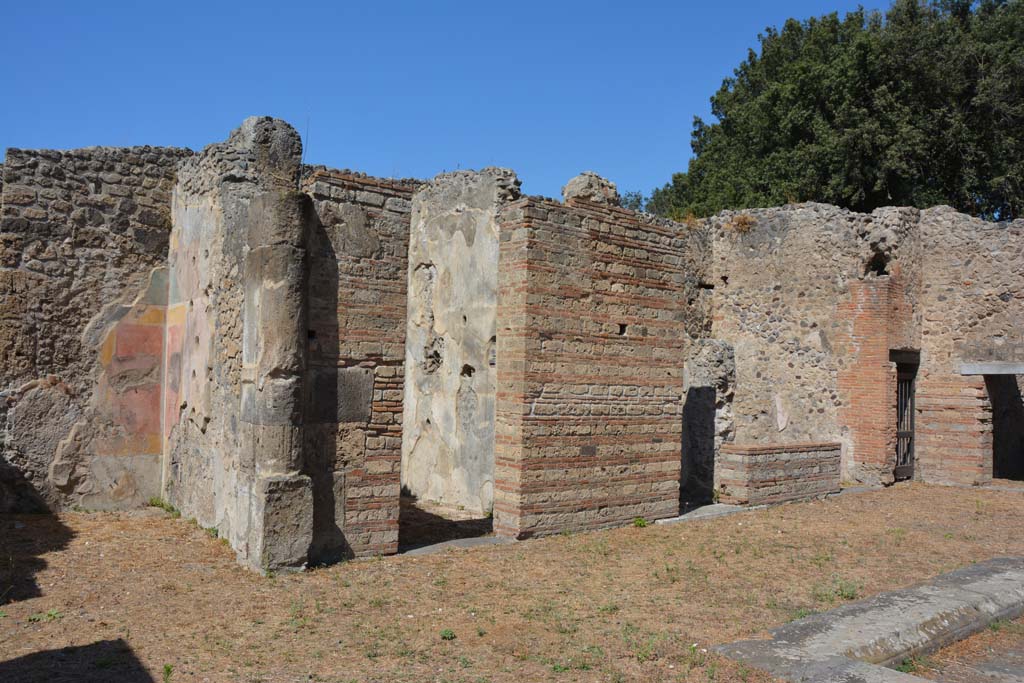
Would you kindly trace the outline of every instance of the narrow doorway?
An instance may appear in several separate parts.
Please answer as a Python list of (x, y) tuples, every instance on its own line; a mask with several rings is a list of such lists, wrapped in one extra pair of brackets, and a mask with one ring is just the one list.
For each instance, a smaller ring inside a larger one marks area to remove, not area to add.
[(1005, 375), (985, 375), (985, 382), (992, 409), (993, 451), (993, 478), (1024, 481), (1024, 401), (1022, 395), (1021, 386), (1024, 376), (1007, 374)]
[(892, 352), (891, 359), (896, 362), (897, 369), (896, 398), (896, 447), (894, 477), (896, 481), (912, 479), (914, 475), (915, 451), (915, 388), (918, 365), (918, 356), (916, 352)]

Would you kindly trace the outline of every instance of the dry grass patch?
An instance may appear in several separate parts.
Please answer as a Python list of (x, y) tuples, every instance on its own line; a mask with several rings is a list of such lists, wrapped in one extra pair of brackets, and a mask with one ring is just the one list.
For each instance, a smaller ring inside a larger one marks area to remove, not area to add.
[(980, 663), (990, 659), (1005, 661), (1001, 653), (1014, 652), (1018, 659), (1024, 651), (1024, 618), (1013, 621), (998, 621), (992, 624), (985, 630), (971, 637), (947, 647), (932, 655), (904, 662), (900, 669), (925, 679), (946, 681), (950, 683), (972, 683), (991, 680), (979, 672), (976, 667)]
[[(461, 681), (768, 681), (767, 676), (706, 653), (710, 645), (762, 634), (768, 627), (854, 599), (904, 586), (976, 561), (1003, 555), (1024, 555), (1024, 493), (935, 487), (913, 484), (870, 493), (780, 507), (696, 523), (615, 529), (421, 557), (402, 556), (347, 563), (302, 574), (261, 578), (236, 567), (232, 551), (190, 523), (163, 515), (67, 514), (56, 520), (26, 517), (0, 517), (0, 571), (0, 592), (14, 579), (13, 602), (0, 608), (0, 660), (120, 638), (156, 681), (172, 666), (171, 681)], [(104, 680), (115, 681), (119, 665), (100, 661), (86, 648), (79, 656), (80, 671), (103, 665)], [(65, 547), (45, 541), (62, 528), (71, 532)], [(62, 615), (60, 619), (31, 621), (30, 616), (53, 610)]]

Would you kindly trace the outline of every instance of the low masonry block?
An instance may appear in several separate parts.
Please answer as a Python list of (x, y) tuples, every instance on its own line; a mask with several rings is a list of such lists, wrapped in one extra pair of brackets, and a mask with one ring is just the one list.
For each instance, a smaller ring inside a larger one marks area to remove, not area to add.
[(816, 443), (752, 445), (722, 444), (716, 463), (715, 477), (720, 503), (759, 505), (811, 498), (840, 491), (840, 466), (841, 446), (838, 442)]

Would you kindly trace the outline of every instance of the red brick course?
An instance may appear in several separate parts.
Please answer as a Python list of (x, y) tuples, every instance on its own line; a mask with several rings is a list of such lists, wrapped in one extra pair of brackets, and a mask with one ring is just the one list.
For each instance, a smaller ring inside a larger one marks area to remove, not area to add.
[(776, 444), (746, 445), (722, 444), (716, 466), (716, 485), (719, 492), (719, 502), (737, 504), (767, 504), (815, 497), (839, 491), (840, 485), (840, 464), (841, 444), (833, 442), (826, 443)]
[(496, 419), (495, 528), (499, 535), (521, 538), (539, 534), (622, 525), (638, 517), (653, 519), (677, 515), (681, 459), (682, 369), (688, 330), (703, 321), (688, 305), (687, 289), (697, 290), (696, 265), (691, 262), (685, 227), (667, 222), (649, 222), (628, 211), (581, 200), (562, 203), (528, 197), (508, 205), (502, 212), (497, 337), (498, 379)]

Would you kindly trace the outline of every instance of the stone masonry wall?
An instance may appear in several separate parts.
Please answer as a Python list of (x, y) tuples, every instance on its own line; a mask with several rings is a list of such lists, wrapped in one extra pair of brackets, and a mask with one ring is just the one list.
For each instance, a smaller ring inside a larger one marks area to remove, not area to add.
[(756, 505), (777, 503), (816, 497), (839, 491), (841, 445), (837, 443), (804, 443), (800, 444), (767, 444), (751, 445), (723, 444), (719, 453), (717, 486), (720, 493), (719, 501), (723, 503)]
[(738, 213), (725, 212), (710, 221), (714, 234), (714, 337), (734, 347), (736, 375), (733, 409), (736, 444), (820, 442), (823, 438), (843, 443), (845, 476), (851, 479), (874, 481), (891, 479), (891, 450), (887, 450), (895, 398), (895, 366), (889, 362), (889, 348), (916, 348), (919, 328), (916, 306), (919, 244), (914, 234), (916, 211), (903, 209), (881, 209), (869, 215), (857, 214), (824, 205), (808, 204)]
[(959, 373), (960, 363), (985, 361), (1024, 362), (1024, 220), (1007, 223), (987, 222), (958, 213), (946, 206), (922, 211), (921, 222), (922, 241), (928, 247), (924, 257), (922, 349), (917, 391), (919, 468), (922, 479), (939, 483), (984, 483), (992, 479), (993, 432), (992, 407), (983, 376), (964, 376)]
[(411, 494), (423, 499), (483, 516), (490, 513), (493, 506), (496, 332), (499, 227), (496, 219), (502, 204), (518, 197), (518, 180), (510, 170), (493, 168), (478, 172), (463, 171), (437, 176), (414, 195), (409, 257), (410, 298), (406, 356), (407, 377), (402, 468), (402, 484)]
[(317, 168), (307, 171), (303, 189), (312, 196), (318, 220), (310, 248), (308, 359), (307, 473), (312, 477), (314, 489), (314, 561), (327, 561), (341, 557), (387, 554), (397, 552), (402, 436), (402, 408), (405, 354), (407, 262), (411, 197), (419, 181), (379, 179), (354, 173)]
[(497, 534), (513, 537), (622, 525), (638, 517), (653, 519), (678, 515), (683, 394), (682, 370), (688, 340), (706, 330), (705, 312), (698, 303), (707, 246), (703, 231), (619, 209), (597, 192), (586, 197), (569, 195), (564, 205), (551, 199), (524, 198), (502, 208), (497, 336), (498, 379), (496, 428), (495, 527)]
[(166, 295), (166, 257), (170, 227), (170, 195), (178, 162), (191, 154), (189, 150), (151, 147), (119, 148), (94, 147), (67, 151), (9, 149), (3, 169), (0, 231), (0, 511), (77, 506), (102, 509), (138, 506), (159, 493), (161, 356)]

